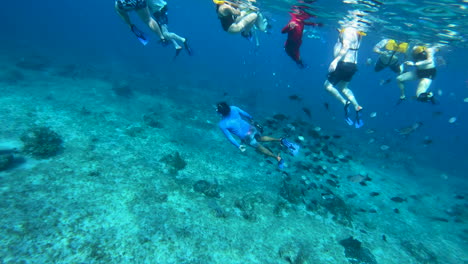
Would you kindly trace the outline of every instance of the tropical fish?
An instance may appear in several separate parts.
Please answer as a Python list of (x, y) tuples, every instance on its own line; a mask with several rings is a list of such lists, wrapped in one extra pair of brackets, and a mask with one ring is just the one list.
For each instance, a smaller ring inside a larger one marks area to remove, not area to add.
[(397, 132), (401, 135), (408, 135), (412, 133), (418, 129), (423, 123), (419, 122), (417, 122), (412, 125), (411, 126), (402, 128), (397, 130)]
[(306, 115), (310, 118), (311, 118), (311, 112), (308, 108), (304, 107), (302, 109)]
[(302, 101), (302, 98), (300, 96), (293, 94), (295, 95), (291, 95), (288, 97), (290, 100), (297, 101)]
[(407, 200), (406, 198), (402, 198), (397, 196), (396, 197), (392, 197), (391, 200), (397, 203), (399, 203), (406, 202)]

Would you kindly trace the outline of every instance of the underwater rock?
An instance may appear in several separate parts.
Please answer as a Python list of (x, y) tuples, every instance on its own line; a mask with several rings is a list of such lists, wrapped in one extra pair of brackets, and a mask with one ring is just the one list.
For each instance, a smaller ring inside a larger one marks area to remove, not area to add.
[(133, 91), (131, 88), (130, 84), (126, 82), (117, 82), (119, 83), (114, 83), (112, 87), (113, 92), (118, 96), (129, 98), (133, 96)]
[(330, 198), (329, 194), (327, 199), (323, 199), (321, 205), (329, 211), (333, 216), (333, 220), (334, 220), (339, 223), (346, 226), (352, 226), (352, 212), (351, 210), (345, 202), (339, 196), (335, 195), (331, 198)]
[(402, 240), (401, 245), (406, 252), (417, 260), (417, 263), (430, 264), (438, 264), (439, 262), (437, 259), (436, 255), (425, 247), (422, 243), (418, 243), (417, 245), (414, 244), (409, 241), (403, 241)]
[(127, 127), (124, 131), (125, 134), (131, 137), (136, 137), (142, 135), (144, 131), (144, 128), (140, 126), (129, 126), (131, 127)]
[(281, 114), (276, 114), (272, 117), (275, 119), (279, 121), (282, 121), (287, 119), (289, 118), (285, 115)]
[(350, 263), (353, 264), (377, 264), (377, 262), (375, 258), (370, 251), (366, 248), (362, 247), (362, 243), (358, 240), (353, 238), (354, 237), (350, 237), (347, 239), (342, 240), (339, 242), (345, 249), (345, 255)]
[(310, 257), (310, 252), (305, 249), (310, 247), (306, 247), (300, 243), (288, 242), (280, 247), (278, 253), (281, 259), (285, 260), (287, 263), (294, 264), (299, 264), (308, 263), (309, 255)]
[(280, 189), (279, 193), (281, 197), (282, 197), (291, 203), (296, 204), (300, 202), (304, 196), (304, 192), (306, 191), (306, 187), (297, 179), (293, 179), (289, 180), (283, 180)]
[(203, 180), (198, 180), (193, 186), (194, 191), (201, 193), (209, 197), (218, 198), (220, 198), (219, 187), (217, 183), (211, 183), (207, 181)]
[(0, 154), (0, 171), (3, 171), (8, 169), (13, 165), (14, 159), (13, 155), (11, 154)]
[(151, 127), (156, 128), (163, 128), (163, 124), (160, 122), (159, 121), (160, 118), (156, 112), (152, 112), (143, 115), (143, 120), (145, 124)]
[(20, 138), (24, 144), (23, 151), (37, 158), (44, 159), (54, 156), (60, 152), (63, 148), (62, 143), (64, 142), (58, 134), (47, 127), (34, 127), (25, 132)]
[(212, 209), (216, 217), (220, 218), (224, 218), (228, 217), (228, 216), (225, 210), (219, 205), (215, 199), (210, 199), (208, 202), (208, 207)]
[(263, 199), (258, 195), (254, 194), (250, 194), (236, 200), (234, 206), (240, 210), (243, 218), (250, 221), (255, 221), (257, 220), (257, 216), (255, 212), (255, 205), (260, 202), (263, 202)]
[(161, 162), (165, 163), (168, 167), (171, 174), (177, 174), (178, 172), (179, 171), (185, 168), (187, 164), (185, 160), (180, 156), (179, 152), (176, 151), (174, 154), (169, 154), (160, 159)]

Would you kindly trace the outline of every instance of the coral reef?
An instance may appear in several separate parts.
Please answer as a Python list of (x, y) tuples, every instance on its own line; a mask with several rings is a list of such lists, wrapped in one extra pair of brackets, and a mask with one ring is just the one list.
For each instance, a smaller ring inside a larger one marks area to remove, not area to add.
[(23, 151), (31, 155), (36, 158), (43, 159), (49, 158), (58, 154), (63, 148), (62, 144), (63, 142), (61, 136), (47, 127), (34, 127), (25, 132), (20, 138), (24, 144)]
[(170, 173), (174, 175), (178, 173), (181, 170), (185, 168), (187, 164), (185, 160), (180, 156), (179, 152), (176, 151), (174, 154), (169, 154), (160, 159), (160, 161), (164, 163), (167, 167), (168, 168)]
[(345, 249), (345, 254), (351, 264), (377, 264), (377, 262), (371, 252), (366, 248), (362, 247), (362, 243), (358, 240), (353, 238), (354, 237), (350, 237), (347, 239), (341, 240), (340, 243)]
[(159, 121), (160, 118), (156, 112), (151, 112), (143, 115), (143, 120), (145, 124), (151, 127), (156, 128), (163, 128), (163, 124)]
[(211, 183), (207, 181), (203, 180), (198, 180), (193, 186), (194, 191), (201, 193), (209, 197), (220, 198), (219, 187), (217, 183)]

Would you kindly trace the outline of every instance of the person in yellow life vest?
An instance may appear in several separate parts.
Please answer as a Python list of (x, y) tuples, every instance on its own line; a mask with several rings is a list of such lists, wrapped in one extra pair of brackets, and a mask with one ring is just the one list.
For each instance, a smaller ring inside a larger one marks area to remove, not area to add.
[(408, 47), (408, 42), (403, 42), (399, 43), (392, 39), (383, 39), (374, 46), (373, 51), (380, 55), (375, 65), (374, 71), (379, 72), (388, 67), (394, 72), (398, 74), (403, 73), (403, 66), (400, 61), (401, 55), (405, 55), (407, 51)]
[(249, 3), (244, 3), (242, 2), (238, 3), (229, 1), (213, 0), (216, 5), (216, 11), (222, 27), (224, 31), (234, 34), (239, 33), (244, 37), (251, 39), (253, 36), (252, 30), (255, 26), (261, 31), (266, 32), (268, 28), (268, 24), (267, 20), (259, 11), (257, 7), (253, 6)]
[(415, 46), (412, 50), (412, 61), (406, 61), (404, 64), (408, 66), (414, 66), (416, 69), (413, 71), (407, 72), (400, 74), (397, 78), (398, 85), (400, 89), (400, 102), (406, 99), (404, 82), (409, 81), (415, 80), (419, 80), (416, 92), (416, 97), (418, 101), (423, 102), (430, 102), (434, 104), (436, 103), (433, 93), (428, 91), (432, 82), (436, 75), (436, 64), (435, 53), (439, 50), (438, 47)]

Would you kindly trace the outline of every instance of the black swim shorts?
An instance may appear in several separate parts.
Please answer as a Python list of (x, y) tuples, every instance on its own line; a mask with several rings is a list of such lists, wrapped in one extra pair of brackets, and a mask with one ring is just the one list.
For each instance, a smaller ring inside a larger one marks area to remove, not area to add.
[(348, 82), (350, 82), (353, 76), (357, 70), (357, 66), (355, 63), (345, 62), (340, 61), (334, 71), (328, 74), (328, 81), (333, 85), (335, 85), (341, 81)]
[(139, 9), (146, 8), (147, 6), (147, 4), (146, 0), (116, 0), (117, 5), (119, 9), (126, 11), (138, 10)]
[(416, 70), (416, 74), (418, 79), (426, 78), (430, 79), (434, 79), (436, 75), (436, 68), (432, 68), (428, 69), (420, 69)]
[(377, 72), (379, 72), (385, 68), (388, 67), (394, 72), (398, 74), (400, 73), (400, 64), (399, 66), (398, 61), (396, 61), (392, 64), (386, 64), (381, 61), (381, 59), (379, 59), (376, 64), (374, 70)]

